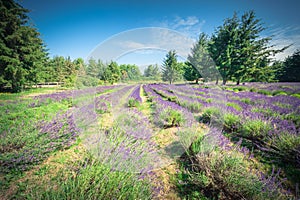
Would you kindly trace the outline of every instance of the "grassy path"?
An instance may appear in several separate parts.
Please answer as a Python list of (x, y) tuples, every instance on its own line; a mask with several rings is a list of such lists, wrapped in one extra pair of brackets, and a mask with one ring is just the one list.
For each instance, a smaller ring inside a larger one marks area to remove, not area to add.
[[(176, 173), (179, 169), (177, 168), (179, 167), (175, 159), (174, 159), (165, 156), (161, 158), (164, 159), (164, 165), (154, 170), (154, 175), (150, 178), (153, 180), (152, 184), (160, 187), (161, 193), (156, 198), (164, 200), (167, 199), (180, 199), (176, 191), (175, 179)], [(153, 124), (150, 125), (153, 131), (153, 139), (158, 145), (161, 151), (173, 142), (177, 140), (176, 132), (177, 128), (160, 129)], [(144, 115), (151, 119), (152, 119), (154, 114), (153, 105), (149, 100), (148, 102), (148, 97), (145, 93), (142, 86), (141, 88), (141, 97), (143, 101), (139, 108)]]

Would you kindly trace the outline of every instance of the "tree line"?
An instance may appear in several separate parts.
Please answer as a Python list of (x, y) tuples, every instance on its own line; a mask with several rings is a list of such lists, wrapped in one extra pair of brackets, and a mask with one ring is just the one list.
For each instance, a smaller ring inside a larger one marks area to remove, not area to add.
[(274, 56), (290, 47), (290, 45), (280, 49), (275, 49), (270, 43), (273, 37), (261, 37), (262, 33), (265, 29), (262, 24), (260, 19), (256, 18), (254, 11), (250, 11), (245, 13), (239, 18), (236, 13), (230, 18), (225, 19), (223, 24), (217, 28), (210, 38), (206, 33), (201, 33), (198, 39), (192, 48), (191, 52), (183, 66), (179, 67), (176, 63), (176, 51), (170, 51), (167, 55), (164, 62), (163, 76), (163, 80), (168, 81), (171, 83), (181, 74), (184, 76), (185, 80), (198, 82), (201, 77), (207, 81), (215, 80), (217, 85), (221, 78), (224, 85), (229, 81), (234, 81), (238, 84), (241, 82), (273, 82), (277, 81), (290, 82), (300, 81), (300, 50), (298, 50), (292, 55), (288, 57), (283, 61), (275, 61)]
[(222, 25), (218, 27), (211, 36), (201, 33), (198, 39), (192, 48), (186, 62), (178, 62), (176, 52), (172, 50), (168, 52), (162, 64), (162, 69), (157, 65), (152, 65), (148, 66), (142, 75), (138, 66), (125, 64), (120, 65), (115, 62), (104, 63), (100, 60), (90, 59), (86, 64), (82, 58), (72, 60), (68, 57), (56, 56), (50, 59), (47, 51), (46, 46), (40, 36), (40, 34), (32, 24), (27, 14), (29, 11), (13, 0), (0, 0), (0, 91), (9, 89), (15, 92), (20, 91), (27, 86), (31, 86), (43, 82), (63, 82), (66, 87), (72, 87), (76, 85), (83, 86), (94, 86), (99, 84), (108, 83), (112, 84), (119, 81), (131, 81), (150, 80), (157, 81), (162, 80), (171, 83), (178, 80), (198, 81), (201, 77), (207, 81), (215, 80), (217, 84), (222, 79), (224, 85), (229, 81), (235, 81), (238, 83), (248, 81), (264, 82), (281, 81), (300, 81), (299, 61), (300, 51), (298, 50), (292, 55), (288, 57), (283, 61), (276, 61), (272, 57), (278, 53), (282, 52), (289, 47), (287, 46), (281, 49), (276, 49), (270, 44), (272, 37), (261, 37), (262, 33), (265, 29), (262, 24), (253, 11), (244, 13), (240, 18), (235, 14), (230, 18), (225, 19)]

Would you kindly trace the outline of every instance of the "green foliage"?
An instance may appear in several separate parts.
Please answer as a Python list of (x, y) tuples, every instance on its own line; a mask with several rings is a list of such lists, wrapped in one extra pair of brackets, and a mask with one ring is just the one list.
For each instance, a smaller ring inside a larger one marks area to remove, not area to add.
[(139, 105), (139, 101), (137, 101), (137, 100), (133, 98), (129, 98), (128, 103), (128, 107), (138, 107)]
[[(281, 199), (285, 197), (275, 188), (265, 188), (265, 183), (262, 182), (258, 174), (255, 170), (248, 170), (253, 167), (251, 161), (245, 159), (244, 155), (239, 152), (234, 148), (230, 151), (225, 151), (215, 147), (202, 136), (192, 143), (189, 149), (191, 153), (188, 153), (183, 159), (181, 173), (178, 174), (179, 183), (177, 185), (183, 199), (193, 197), (197, 195), (198, 199), (218, 199), (221, 197), (225, 199), (238, 199), (242, 198), (253, 199)], [(199, 191), (199, 193), (197, 194), (193, 191)]]
[(27, 15), (28, 10), (23, 8), (21, 5), (11, 0), (6, 1), (0, 1), (0, 16), (1, 20), (0, 25), (0, 49), (1, 53), (0, 60), (0, 90), (4, 90), (6, 88), (11, 88), (15, 92), (21, 91), (25, 86), (25, 84), (29, 85), (34, 84), (42, 80), (43, 80), (43, 66), (47, 58), (45, 47), (42, 40), (40, 39), (40, 35), (34, 27), (28, 23), (29, 19)]
[(111, 84), (115, 83), (119, 81), (121, 77), (121, 74), (120, 69), (117, 63), (115, 62), (111, 62), (107, 67), (104, 72), (103, 76), (103, 80), (110, 83)]
[(287, 93), (283, 91), (275, 91), (271, 94), (274, 96), (285, 95), (287, 95)]
[(243, 109), (237, 104), (232, 102), (228, 102), (227, 104), (226, 102), (226, 106), (229, 106), (233, 108), (238, 111), (241, 111)]
[(142, 76), (138, 66), (134, 65), (126, 64), (128, 65), (124, 64), (123, 64), (119, 66), (120, 68), (121, 76), (121, 80), (125, 81), (132, 80), (140, 80)]
[(177, 56), (175, 50), (171, 51), (169, 51), (163, 63), (162, 76), (163, 81), (167, 81), (171, 84), (175, 81), (179, 80), (181, 77), (180, 70), (179, 66), (177, 62)]
[(235, 80), (238, 84), (242, 81), (259, 81), (270, 82), (276, 79), (275, 73), (278, 68), (274, 65), (270, 65), (271, 61), (270, 56), (284, 51), (289, 46), (275, 50), (270, 48), (271, 37), (261, 37), (260, 33), (265, 29), (262, 25), (261, 20), (257, 19), (254, 12), (250, 11), (243, 14), (240, 20), (235, 12), (233, 17), (225, 20), (222, 26), (218, 27), (217, 31), (213, 34), (209, 48), (211, 55), (215, 62), (223, 78), (223, 85), (229, 80)]
[(149, 65), (144, 71), (144, 76), (150, 79), (156, 80), (157, 81), (161, 79), (161, 73), (159, 69), (158, 65)]
[(202, 104), (197, 102), (183, 101), (179, 101), (178, 103), (182, 106), (186, 108), (192, 112), (196, 113), (201, 111), (202, 109)]
[(268, 90), (265, 90), (261, 89), (256, 92), (260, 94), (272, 96), (272, 92)]
[(191, 81), (197, 80), (196, 81), (197, 84), (199, 80), (199, 77), (202, 77), (198, 74), (200, 73), (188, 62), (186, 62), (183, 66), (183, 77), (186, 79), (184, 80)]
[(237, 52), (238, 34), (239, 21), (237, 16), (235, 12), (234, 17), (225, 19), (223, 26), (219, 26), (215, 34), (212, 35), (211, 42), (209, 47), (210, 53), (215, 62), (220, 73), (223, 79), (224, 86), (228, 80), (232, 79), (233, 75), (236, 70), (237, 64), (237, 57), (238, 52)]
[(183, 113), (177, 110), (174, 110), (170, 108), (166, 108), (161, 112), (159, 113), (158, 120), (159, 120), (158, 123), (159, 125), (165, 127), (165, 128), (174, 127), (180, 126), (184, 124), (185, 120)]
[(300, 94), (298, 93), (290, 95), (298, 98), (300, 98)]
[(85, 163), (86, 167), (81, 167), (79, 173), (74, 177), (69, 175), (66, 180), (62, 178), (57, 177), (57, 188), (43, 191), (42, 188), (40, 188), (28, 194), (28, 198), (37, 199), (116, 199), (151, 199), (151, 193), (149, 183), (145, 180), (139, 180), (136, 175), (124, 172), (114, 171), (111, 168), (97, 162), (92, 164), (86, 164)]
[(207, 123), (209, 123), (213, 121), (221, 122), (221, 116), (222, 114), (220, 109), (216, 107), (209, 107), (204, 109), (202, 114), (200, 118), (202, 122)]
[(254, 105), (254, 102), (252, 101), (248, 98), (244, 98), (240, 100), (240, 101), (245, 103), (249, 105)]
[(258, 119), (254, 119), (256, 120), (245, 120), (239, 130), (242, 135), (251, 139), (261, 138), (259, 139), (261, 139), (265, 137), (272, 128), (271, 124), (269, 122)]
[(232, 113), (228, 113), (224, 114), (224, 130), (227, 131), (232, 132), (238, 129), (241, 124), (241, 120), (239, 116), (238, 115), (230, 114)]
[(283, 65), (278, 75), (279, 80), (285, 82), (299, 82), (300, 80), (300, 67), (299, 69), (300, 63), (300, 50), (297, 50), (290, 56), (286, 58), (282, 64)]

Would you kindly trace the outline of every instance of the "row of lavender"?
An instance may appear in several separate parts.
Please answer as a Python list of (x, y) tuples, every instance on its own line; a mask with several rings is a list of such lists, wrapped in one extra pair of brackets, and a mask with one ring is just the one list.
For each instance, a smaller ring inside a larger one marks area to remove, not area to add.
[[(258, 189), (259, 194), (250, 194), (254, 196), (267, 197), (281, 195), (283, 194), (278, 193), (278, 189), (283, 191), (282, 182), (277, 180), (279, 174), (273, 172), (270, 176), (264, 175), (266, 174), (256, 168), (249, 173), (247, 166), (252, 163), (253, 156), (246, 147), (239, 147), (243, 140), (239, 140), (237, 144), (233, 146), (229, 140), (221, 134), (221, 130), (217, 128), (211, 128), (208, 133), (204, 135), (201, 140), (197, 139), (185, 147), (187, 152), (193, 151), (190, 159), (193, 160), (193, 168), (200, 171), (196, 173), (202, 173), (207, 171), (206, 175), (210, 175), (211, 180), (219, 183), (228, 184), (226, 181), (220, 178), (224, 173), (228, 175), (222, 178), (226, 179), (229, 176), (233, 178), (237, 178), (235, 169), (227, 169), (225, 170), (219, 169), (212, 165), (209, 160), (213, 159), (217, 159), (220, 164), (226, 160), (234, 159), (239, 160), (240, 156), (233, 153), (238, 152), (244, 156), (239, 164), (241, 164), (239, 172), (246, 179), (243, 181), (248, 181), (249, 187), (253, 187), (254, 184), (262, 184), (263, 188)], [(175, 95), (174, 86), (169, 87), (165, 85), (156, 84), (152, 85), (145, 85), (144, 89), (151, 101), (155, 104), (156, 112), (153, 118), (161, 117), (161, 113), (164, 113), (168, 109), (182, 113), (184, 113), (183, 116), (188, 123), (184, 124), (176, 124), (182, 128), (178, 131), (182, 133), (182, 142), (191, 135), (194, 136), (192, 132), (196, 131), (189, 127), (195, 127), (196, 122), (191, 111), (196, 111), (190, 105), (196, 102), (198, 98), (187, 98), (192, 94), (186, 95)], [(236, 194), (241, 195), (245, 195), (244, 192), (233, 190), (230, 195)], [(183, 91), (190, 91), (186, 87)], [(206, 190), (213, 190), (211, 186)], [(227, 192), (231, 190), (231, 188), (226, 188)], [(213, 166), (215, 172), (211, 170)], [(166, 128), (169, 126), (164, 126), (162, 127)], [(217, 149), (215, 149), (215, 145), (217, 145)], [(218, 158), (214, 158), (219, 154)], [(204, 103), (200, 98), (199, 100)], [(165, 124), (171, 125), (169, 124), (165, 122)], [(176, 88), (180, 90), (181, 88)], [(243, 187), (239, 189), (242, 190)]]
[[(12, 144), (2, 144), (6, 146), (11, 146), (11, 148), (4, 147), (0, 161), (1, 165), (1, 171), (7, 172), (13, 169), (23, 171), (40, 162), (49, 156), (52, 152), (68, 148), (75, 143), (81, 131), (82, 124), (88, 125), (94, 122), (96, 118), (95, 111), (95, 102), (93, 97), (96, 95), (112, 89), (116, 88), (120, 86), (101, 86), (101, 87), (70, 91), (59, 92), (55, 93), (36, 96), (30, 102), (24, 112), (30, 113), (30, 116), (24, 116), (23, 123), (34, 115), (42, 117), (44, 119), (31, 119), (27, 126), (22, 129), (15, 129), (19, 132), (14, 133), (15, 127), (7, 127), (5, 132), (15, 135), (16, 142), (11, 141)], [(70, 100), (74, 101), (87, 96), (91, 96), (91, 101), (82, 100), (86, 103), (74, 105), (68, 105)], [(9, 138), (8, 134), (1, 134), (1, 137)], [(11, 119), (9, 111), (6, 118)], [(22, 106), (21, 102), (15, 106)], [(24, 100), (23, 104), (27, 104), (28, 102)], [(52, 118), (54, 110), (56, 113)], [(17, 139), (19, 134), (21, 139)], [(19, 117), (18, 117), (14, 120), (19, 120)], [(56, 110), (62, 108), (64, 110)], [(13, 124), (19, 123), (16, 121)]]
[[(127, 86), (115, 92), (104, 94), (95, 99), (97, 115), (101, 117), (112, 117), (113, 119), (111, 126), (107, 127), (107, 126), (100, 128), (96, 133), (88, 135), (83, 141), (88, 150), (105, 165), (110, 167), (114, 171), (123, 171), (136, 174), (135, 175), (141, 179), (149, 178), (153, 180), (154, 176), (153, 170), (161, 166), (162, 162), (157, 145), (153, 139), (153, 131), (151, 127), (151, 123), (147, 117), (136, 107), (131, 106), (126, 103), (132, 99), (142, 104), (142, 101), (140, 93), (141, 85), (136, 85), (134, 86)], [(153, 190), (152, 195), (158, 197), (163, 188), (159, 185), (153, 186), (152, 187)]]
[(264, 90), (269, 91), (273, 93), (276, 92), (280, 92), (280, 91), (284, 92), (288, 94), (300, 94), (300, 83), (298, 82), (289, 82), (271, 83), (259, 83), (253, 82), (255, 83), (246, 83), (244, 86), (250, 89), (255, 90)]
[[(299, 130), (300, 122), (300, 99), (290, 96), (277, 96), (271, 97), (251, 92), (241, 92), (237, 93), (229, 91), (225, 91), (218, 89), (196, 88), (185, 86), (178, 86), (156, 85), (155, 89), (168, 98), (179, 104), (188, 108), (192, 111), (203, 112), (203, 118), (214, 119), (218, 122), (224, 125), (225, 131), (234, 133), (233, 136), (238, 136), (250, 141), (261, 150), (269, 153), (296, 165), (299, 166), (300, 162), (299, 158), (300, 146)], [(193, 108), (199, 108), (197, 111)]]

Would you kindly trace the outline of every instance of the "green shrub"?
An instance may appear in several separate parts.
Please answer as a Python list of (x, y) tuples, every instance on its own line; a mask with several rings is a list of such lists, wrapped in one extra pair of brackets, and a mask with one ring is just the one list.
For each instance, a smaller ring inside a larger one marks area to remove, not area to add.
[(297, 93), (290, 95), (298, 98), (300, 98), (300, 93)]
[(180, 126), (184, 124), (185, 120), (184, 116), (182, 112), (177, 110), (173, 110), (172, 108), (166, 108), (168, 109), (164, 109), (161, 113), (160, 111), (159, 118), (159, 122), (158, 120), (159, 125), (160, 125), (166, 128), (171, 127), (175, 127)]
[(261, 90), (263, 89), (259, 90), (258, 89), (257, 93), (265, 95), (267, 95), (271, 96), (272, 94), (272, 92), (267, 90)]
[(30, 199), (151, 199), (151, 194), (150, 185), (148, 182), (138, 179), (138, 177), (132, 174), (124, 172), (114, 171), (109, 167), (107, 167), (101, 164), (97, 163), (80, 169), (79, 173), (74, 177), (70, 176), (65, 180), (61, 179), (57, 185), (57, 188), (44, 191), (38, 191), (42, 189), (40, 189), (32, 192), (28, 195)]
[(253, 92), (257, 92), (259, 90), (256, 88), (250, 88), (250, 90), (248, 91)]
[(256, 138), (263, 138), (268, 134), (269, 130), (271, 130), (272, 127), (270, 123), (269, 122), (258, 119), (254, 119), (256, 120), (245, 120), (241, 127), (240, 126), (240, 130), (239, 130), (241, 134), (247, 137), (249, 137), (253, 139)]
[(224, 114), (224, 130), (227, 131), (231, 132), (235, 130), (237, 130), (241, 123), (240, 120), (241, 120), (239, 116), (238, 115), (230, 114), (232, 113), (228, 113)]
[(265, 187), (265, 182), (261, 181), (259, 173), (254, 170), (248, 170), (253, 167), (251, 161), (245, 159), (244, 155), (235, 149), (229, 151), (225, 151), (218, 148), (212, 148), (208, 151), (202, 153), (201, 149), (206, 149), (207, 143), (200, 139), (191, 145), (191, 148), (196, 154), (187, 155), (186, 159), (182, 163), (184, 166), (178, 176), (178, 179), (186, 184), (178, 184), (183, 199), (188, 199), (194, 197), (195, 191), (199, 191), (199, 196), (203, 199), (218, 199), (222, 196), (222, 199), (239, 199), (243, 198), (248, 199), (284, 199), (285, 197), (276, 186), (274, 187)]
[(229, 106), (234, 108), (235, 110), (240, 111), (243, 109), (237, 104), (232, 102), (228, 102), (227, 104), (226, 102), (226, 106)]
[(139, 100), (138, 102), (137, 100), (133, 98), (129, 98), (128, 103), (128, 107), (138, 107), (140, 103), (139, 104)]
[(167, 97), (168, 101), (169, 101), (177, 103), (178, 102), (178, 98), (175, 96), (169, 96)]
[(249, 105), (254, 105), (255, 103), (251, 100), (248, 98), (244, 98), (240, 100), (240, 101), (245, 103)]
[(201, 115), (200, 119), (203, 123), (218, 122), (222, 123), (222, 114), (220, 109), (216, 107), (208, 107), (203, 110), (203, 114)]
[(287, 95), (287, 93), (283, 91), (275, 91), (271, 94), (274, 96), (285, 95)]
[(197, 112), (201, 111), (202, 106), (203, 105), (197, 102), (193, 102), (183, 101), (179, 103), (181, 104), (180, 105), (186, 108), (192, 112)]

